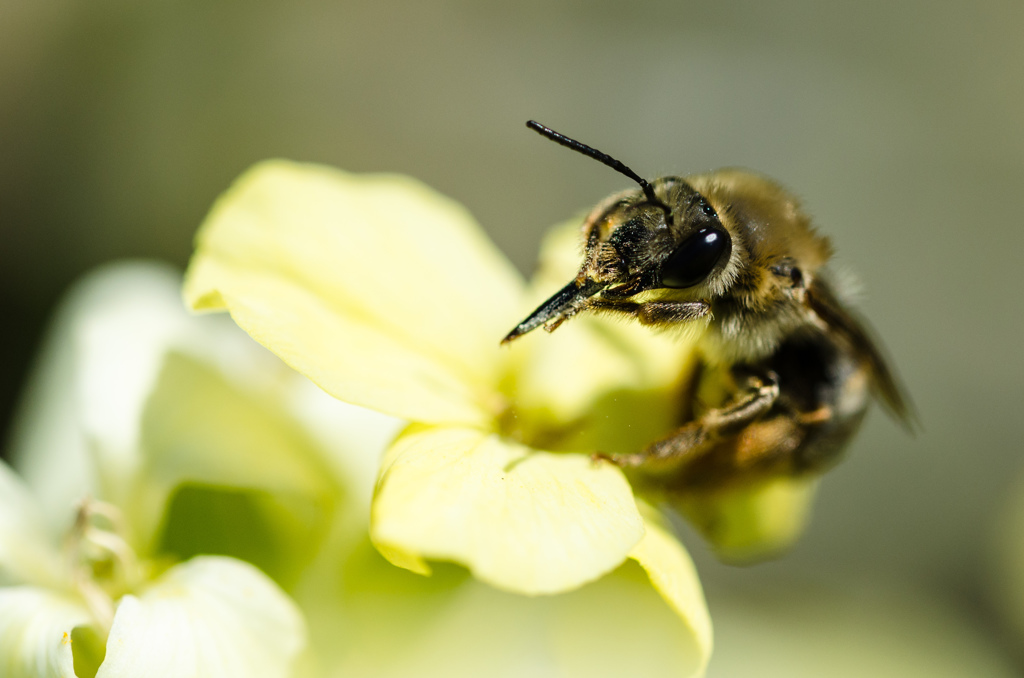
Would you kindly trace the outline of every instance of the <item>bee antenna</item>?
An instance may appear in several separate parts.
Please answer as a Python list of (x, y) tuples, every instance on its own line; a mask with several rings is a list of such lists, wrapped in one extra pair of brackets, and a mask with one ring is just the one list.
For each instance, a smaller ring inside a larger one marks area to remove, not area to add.
[(526, 126), (552, 141), (592, 158), (602, 163), (638, 183), (649, 202), (662, 210), (665, 214), (668, 221), (672, 222), (671, 210), (655, 194), (651, 184), (622, 162), (594, 148), (559, 133), (533, 120), (528, 120)]

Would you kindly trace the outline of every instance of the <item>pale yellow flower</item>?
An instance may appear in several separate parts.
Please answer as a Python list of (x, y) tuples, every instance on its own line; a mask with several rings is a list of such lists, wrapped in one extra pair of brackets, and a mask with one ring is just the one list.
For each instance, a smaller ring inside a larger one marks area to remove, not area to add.
[[(672, 405), (666, 397), (682, 376), (686, 355), (670, 340), (599, 322), (581, 322), (553, 336), (554, 342), (527, 341), (515, 351), (497, 345), (532, 300), (519, 277), (461, 207), (411, 179), (395, 176), (354, 176), (332, 169), (275, 161), (251, 169), (217, 204), (197, 237), (197, 251), (186, 277), (185, 298), (196, 310), (226, 310), (253, 337), (333, 396), (414, 422), (392, 444), (382, 465), (373, 502), (371, 538), (388, 560), (418, 572), (429, 572), (426, 560), (450, 560), (466, 565), (478, 579), (511, 592), (535, 594), (571, 591), (618, 568), (628, 557), (639, 563), (681, 623), (675, 636), (680, 647), (689, 647), (689, 671), (700, 671), (711, 648), (710, 623), (692, 562), (652, 508), (637, 504), (627, 480), (614, 465), (591, 462), (593, 435), (610, 432), (599, 449), (615, 452), (670, 424)], [(637, 350), (651, 342), (661, 345), (661, 351)], [(580, 374), (573, 365), (591, 367)]]

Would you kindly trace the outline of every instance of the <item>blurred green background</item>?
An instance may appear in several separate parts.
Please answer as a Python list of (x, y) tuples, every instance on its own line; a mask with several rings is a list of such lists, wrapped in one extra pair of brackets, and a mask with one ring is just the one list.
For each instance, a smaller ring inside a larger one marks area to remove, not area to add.
[[(520, 268), (528, 273), (544, 229), (629, 183), (618, 174), (541, 139), (522, 126), (531, 117), (619, 157), (647, 177), (740, 164), (770, 174), (794, 190), (837, 246), (839, 268), (853, 270), (864, 283), (863, 311), (883, 338), (920, 410), (925, 432), (912, 439), (875, 411), (841, 467), (826, 478), (810, 531), (788, 558), (755, 569), (720, 567), (689, 537), (715, 617), (717, 600), (795, 582), (844, 588), (848, 582), (884, 581), (934, 594), (1008, 657), (1016, 651), (993, 613), (989, 554), (1002, 539), (994, 523), (1014, 478), (1024, 471), (1022, 249), (1024, 245), (1024, 4), (1015, 1), (947, 2), (543, 2), (264, 2), (4, 0), (0, 5), (0, 281), (0, 416), (5, 426), (46, 318), (67, 284), (103, 260), (142, 256), (186, 264), (194, 230), (217, 195), (250, 163), (274, 155), (361, 170), (411, 173), (465, 204)], [(729, 654), (734, 633), (719, 624), (718, 653)]]

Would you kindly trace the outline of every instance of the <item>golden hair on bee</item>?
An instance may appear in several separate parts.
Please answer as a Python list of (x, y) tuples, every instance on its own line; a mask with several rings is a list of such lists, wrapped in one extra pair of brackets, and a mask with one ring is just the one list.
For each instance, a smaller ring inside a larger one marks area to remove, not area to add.
[(526, 125), (548, 138), (607, 165), (638, 183), (639, 188), (611, 196), (592, 210), (582, 226), (583, 260), (575, 277), (512, 330), (502, 342), (507, 343), (539, 327), (552, 331), (575, 314), (593, 312), (617, 314), (655, 328), (697, 325), (699, 355), (686, 416), (674, 433), (631, 454), (605, 457), (672, 488), (718, 487), (778, 475), (819, 471), (831, 464), (859, 426), (872, 395), (908, 427), (914, 416), (867, 326), (838, 299), (825, 268), (833, 253), (829, 240), (818, 233), (794, 196), (772, 180), (745, 170), (729, 169), (689, 176), (664, 176), (649, 182), (613, 157), (531, 121)]

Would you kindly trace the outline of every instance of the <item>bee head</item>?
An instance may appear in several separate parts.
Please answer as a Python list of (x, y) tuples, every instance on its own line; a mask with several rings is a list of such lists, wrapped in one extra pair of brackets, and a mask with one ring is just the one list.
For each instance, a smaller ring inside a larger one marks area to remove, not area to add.
[(593, 280), (603, 284), (602, 295), (612, 299), (623, 299), (645, 292), (664, 289), (669, 296), (687, 297), (677, 291), (704, 288), (716, 280), (729, 263), (733, 247), (733, 236), (709, 201), (686, 180), (679, 177), (665, 177), (654, 181), (651, 186), (656, 202), (640, 191), (632, 191), (612, 198), (598, 206), (587, 219), (584, 226), (585, 251), (583, 264), (577, 276), (577, 281)]
[[(506, 343), (542, 325), (550, 331), (580, 311), (623, 312), (648, 325), (667, 326), (702, 318), (721, 343), (754, 342), (770, 347), (777, 339), (752, 330), (780, 323), (780, 331), (799, 316), (802, 292), (830, 253), (828, 242), (815, 234), (795, 199), (772, 181), (746, 171), (728, 170), (688, 177), (664, 177), (648, 183), (616, 159), (531, 122), (529, 126), (558, 142), (597, 159), (639, 182), (640, 188), (616, 195), (595, 207), (584, 224), (584, 259), (576, 277), (523, 321), (505, 339)], [(750, 353), (743, 347), (734, 354)]]

